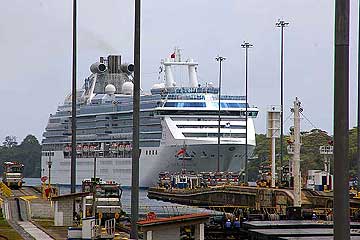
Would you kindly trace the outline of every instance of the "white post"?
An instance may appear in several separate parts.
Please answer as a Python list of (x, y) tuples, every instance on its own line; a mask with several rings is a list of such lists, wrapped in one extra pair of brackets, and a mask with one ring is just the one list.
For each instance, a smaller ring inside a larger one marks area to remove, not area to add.
[[(272, 152), (271, 157), (271, 187), (275, 187), (276, 178), (275, 174), (276, 169), (275, 162), (275, 136), (274, 136), (270, 139), (272, 139), (271, 144), (272, 147), (271, 154)], [(282, 176), (279, 176), (279, 180), (281, 177)]]
[(152, 240), (152, 231), (147, 231), (146, 234), (146, 240)]
[(200, 240), (204, 240), (205, 239), (204, 236), (204, 225), (202, 222), (200, 225)]
[[(275, 188), (276, 176), (276, 172), (275, 153), (276, 149), (275, 147), (276, 137), (275, 130), (276, 132), (275, 120), (272, 120), (272, 127), (271, 148), (272, 146), (271, 151), (271, 187)], [(279, 176), (279, 179), (281, 179), (281, 176)], [(271, 118), (274, 119), (274, 117)]]
[(294, 149), (293, 160), (294, 192), (294, 207), (301, 207), (301, 184), (300, 163), (300, 149), (301, 145), (300, 138), (300, 106), (301, 104), (297, 97), (294, 102), (294, 110), (293, 108), (294, 116)]
[[(275, 187), (276, 185), (276, 163), (275, 159), (276, 155), (275, 142), (276, 138), (279, 138), (279, 133), (280, 113), (279, 108), (278, 110), (276, 106), (271, 106), (267, 113), (267, 138), (271, 138), (271, 187)], [(280, 174), (278, 178), (281, 182), (281, 178)]]
[(200, 223), (200, 224), (195, 225), (195, 240), (202, 240), (206, 239), (204, 237), (204, 223)]

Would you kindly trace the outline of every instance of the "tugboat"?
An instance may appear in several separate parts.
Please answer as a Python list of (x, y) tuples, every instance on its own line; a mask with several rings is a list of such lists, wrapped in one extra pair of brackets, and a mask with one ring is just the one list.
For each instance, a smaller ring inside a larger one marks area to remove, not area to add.
[(9, 188), (13, 189), (17, 189), (21, 188), (24, 182), (23, 179), (23, 170), (24, 166), (22, 163), (14, 162), (4, 162), (4, 172), (2, 180), (4, 184), (6, 184)]

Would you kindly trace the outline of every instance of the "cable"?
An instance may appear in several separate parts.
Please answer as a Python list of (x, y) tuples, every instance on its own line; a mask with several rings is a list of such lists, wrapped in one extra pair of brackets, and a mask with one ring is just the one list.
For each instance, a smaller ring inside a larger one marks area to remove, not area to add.
[(320, 129), (314, 125), (302, 112), (299, 113), (311, 124), (313, 128), (318, 129)]

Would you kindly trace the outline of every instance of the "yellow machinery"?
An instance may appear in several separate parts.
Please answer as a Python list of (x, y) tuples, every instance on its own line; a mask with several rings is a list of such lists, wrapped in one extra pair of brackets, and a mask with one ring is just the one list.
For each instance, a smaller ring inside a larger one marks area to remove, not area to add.
[(4, 196), (9, 197), (12, 195), (12, 191), (7, 185), (2, 182), (0, 182), (0, 186), (1, 192), (2, 192)]

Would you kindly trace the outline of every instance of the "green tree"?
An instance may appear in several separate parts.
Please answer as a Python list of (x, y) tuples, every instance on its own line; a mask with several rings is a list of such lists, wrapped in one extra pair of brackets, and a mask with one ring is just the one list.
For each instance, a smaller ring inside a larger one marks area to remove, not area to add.
[[(314, 129), (308, 132), (302, 132), (301, 161), (301, 169), (303, 177), (307, 174), (307, 170), (314, 169), (323, 169), (323, 156), (321, 156), (319, 150), (320, 146), (329, 144), (327, 143), (331, 138), (326, 132), (319, 129)], [(248, 168), (249, 174), (249, 178), (252, 182), (257, 179), (258, 175), (259, 165), (271, 165), (271, 139), (267, 138), (265, 134), (256, 134), (256, 146), (253, 153), (254, 158), (249, 163)], [(292, 156), (287, 153), (287, 139), (289, 139), (289, 135), (284, 135), (283, 142), (283, 166), (288, 164)], [(276, 166), (280, 166), (280, 139), (276, 139)]]
[[(41, 169), (41, 146), (35, 136), (31, 135), (27, 135), (23, 140), (20, 145), (14, 144), (8, 144), (0, 149), (0, 154), (1, 172), (4, 170), (2, 169), (4, 161), (13, 161), (20, 162), (24, 164), (24, 177), (40, 177)], [(7, 138), (7, 140), (16, 139), (17, 138)]]
[(16, 136), (6, 136), (3, 142), (3, 147), (9, 148), (17, 146), (18, 142), (17, 144)]

